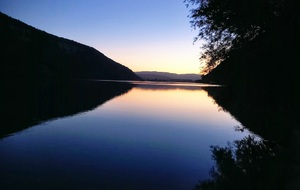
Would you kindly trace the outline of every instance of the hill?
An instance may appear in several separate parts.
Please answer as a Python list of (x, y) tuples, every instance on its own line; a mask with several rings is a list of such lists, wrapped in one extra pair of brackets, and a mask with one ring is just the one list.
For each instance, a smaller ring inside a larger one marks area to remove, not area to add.
[(135, 72), (138, 76), (146, 80), (152, 80), (169, 81), (195, 81), (201, 79), (201, 75), (195, 74), (178, 74), (165, 72), (147, 71), (142, 71), (140, 72)]
[(33, 80), (44, 78), (73, 79), (100, 79), (136, 80), (141, 79), (133, 73), (130, 69), (114, 61), (95, 49), (68, 39), (61, 38), (37, 29), (22, 22), (12, 18), (0, 12), (0, 29), (1, 51), (0, 61), (1, 63), (1, 76), (8, 79), (13, 78), (19, 78)]

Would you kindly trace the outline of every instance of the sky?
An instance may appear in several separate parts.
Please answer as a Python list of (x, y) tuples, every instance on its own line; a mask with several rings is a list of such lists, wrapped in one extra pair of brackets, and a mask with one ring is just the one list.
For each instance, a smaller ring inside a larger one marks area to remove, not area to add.
[(197, 34), (197, 31), (193, 30), (189, 22), (189, 9), (182, 0), (41, 0), (0, 0), (0, 11), (8, 15), (34, 27), (52, 34), (79, 42), (80, 43), (93, 47), (110, 58), (128, 67), (134, 71), (156, 71), (171, 72), (180, 74), (187, 73), (200, 73), (200, 42), (194, 43), (194, 38)]

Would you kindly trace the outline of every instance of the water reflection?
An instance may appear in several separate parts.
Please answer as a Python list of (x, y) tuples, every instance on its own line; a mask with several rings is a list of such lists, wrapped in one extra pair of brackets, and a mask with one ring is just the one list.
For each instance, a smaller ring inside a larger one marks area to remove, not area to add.
[[(282, 149), (277, 143), (256, 138), (257, 137), (253, 136), (247, 136), (240, 140), (237, 140), (225, 147), (215, 146), (211, 146), (212, 157), (215, 162), (215, 166), (211, 169), (210, 173), (211, 179), (202, 181), (197, 185), (195, 189), (208, 190), (217, 190), (226, 189), (238, 190), (243, 189), (247, 190), (260, 189), (283, 189), (284, 185), (283, 176), (284, 171), (283, 164)], [(278, 178), (278, 173), (281, 173), (281, 178)]]
[[(94, 94), (99, 85), (117, 92), (98, 99), (101, 105), (90, 111), (68, 117), (59, 118), (42, 123), (9, 137), (3, 138), (0, 142), (1, 162), (0, 178), (3, 189), (58, 189), (62, 188), (69, 189), (192, 189), (199, 179), (208, 179), (208, 171), (213, 165), (210, 155), (209, 145), (225, 146), (227, 141), (231, 141), (243, 138), (250, 133), (246, 130), (244, 134), (236, 132), (233, 127), (241, 124), (225, 112), (221, 111), (209, 96), (200, 86), (166, 85), (156, 85), (136, 84), (119, 89), (115, 84), (97, 84), (102, 82), (97, 81), (96, 84), (92, 84), (91, 93), (87, 93), (86, 90), (79, 90), (78, 94), (89, 94), (82, 96), (88, 100), (73, 101), (75, 107), (81, 101), (91, 101), (91, 105), (97, 105), (89, 99), (91, 95), (96, 98), (99, 94), (104, 94), (102, 90)], [(104, 103), (102, 103), (111, 97), (115, 97)]]
[(133, 86), (131, 83), (116, 83), (112, 82), (108, 83), (101, 83), (93, 81), (81, 81), (37, 81), (33, 83), (27, 84), (20, 82), (11, 82), (3, 86), (2, 91), (2, 101), (4, 102), (1, 106), (2, 111), (1, 118), (1, 122), (6, 124), (5, 125), (1, 125), (0, 138), (43, 122), (55, 118), (68, 116), (91, 110), (102, 104), (110, 99), (128, 92)]
[(213, 144), (211, 148), (212, 157), (215, 162), (215, 166), (212, 170), (210, 179), (202, 181), (195, 189), (285, 189), (285, 184), (287, 179), (286, 174), (287, 160), (290, 159), (287, 149), (289, 146), (291, 123), (298, 123), (292, 118), (296, 111), (291, 109), (286, 109), (287, 105), (280, 101), (290, 101), (282, 99), (282, 95), (272, 95), (272, 99), (277, 100), (275, 102), (263, 93), (258, 93), (250, 94), (235, 90), (229, 87), (224, 88), (204, 88), (219, 106), (221, 110), (223, 110), (231, 114), (243, 124), (242, 128), (237, 127), (236, 131), (244, 131), (246, 128), (256, 133), (261, 138), (256, 138), (252, 136), (248, 136), (240, 140), (235, 141), (227, 146), (220, 146)]
[(284, 90), (277, 95), (275, 94), (271, 96), (265, 96), (264, 93), (256, 92), (252, 94), (243, 92), (244, 91), (238, 91), (229, 87), (223, 88), (207, 88), (203, 87), (219, 106), (223, 110), (229, 113), (239, 121), (246, 127), (257, 134), (258, 134), (266, 139), (271, 139), (277, 142), (282, 145), (286, 146), (289, 142), (290, 134), (291, 127), (298, 123), (295, 118), (296, 118), (295, 114), (297, 113), (296, 109), (292, 109), (295, 105), (290, 106), (289, 104), (284, 103), (284, 101), (289, 101), (288, 96), (284, 100)]
[[(123, 110), (128, 114), (132, 116), (138, 116), (150, 118), (159, 118), (167, 120), (172, 120), (175, 122), (183, 122), (188, 121), (200, 124), (195, 126), (201, 127), (201, 123), (206, 123), (206, 125), (214, 124), (211, 127), (222, 127), (222, 123), (226, 126), (234, 126), (237, 122), (236, 120), (232, 119), (230, 115), (218, 110), (216, 105), (212, 103), (212, 99), (208, 98), (207, 92), (198, 87), (194, 87), (191, 89), (184, 87), (168, 86), (170, 87), (152, 86), (148, 87), (143, 85), (139, 85), (132, 89), (130, 93), (125, 96), (115, 99), (114, 102)], [(130, 107), (130, 110), (125, 108)]]
[(176, 89), (176, 88), (180, 89), (195, 90), (199, 90), (204, 87), (221, 87), (218, 85), (209, 84), (201, 83), (196, 83), (178, 82), (163, 82), (145, 81), (135, 81), (132, 83), (137, 85), (141, 88), (156, 90), (157, 89)]

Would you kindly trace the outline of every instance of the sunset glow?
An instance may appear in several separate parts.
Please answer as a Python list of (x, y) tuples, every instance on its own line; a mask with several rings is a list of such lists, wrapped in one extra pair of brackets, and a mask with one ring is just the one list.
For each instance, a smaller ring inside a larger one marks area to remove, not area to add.
[(193, 39), (198, 33), (191, 29), (188, 16), (189, 12), (182, 0), (148, 0), (144, 1), (134, 0), (105, 1), (103, 0), (79, 1), (60, 1), (46, 0), (42, 1), (30, 0), (26, 1), (12, 0), (4, 0), (0, 2), (0, 11), (12, 17), (20, 20), (34, 27), (55, 35), (79, 42), (95, 48), (110, 58), (128, 67), (134, 71), (159, 71), (179, 73), (200, 73), (200, 66), (199, 59), (200, 43), (193, 44)]

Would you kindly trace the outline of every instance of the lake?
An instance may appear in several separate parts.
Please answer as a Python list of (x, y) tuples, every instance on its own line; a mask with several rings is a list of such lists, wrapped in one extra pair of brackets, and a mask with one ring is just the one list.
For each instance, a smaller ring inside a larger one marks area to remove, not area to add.
[[(204, 84), (188, 83), (100, 81), (85, 81), (93, 84), (91, 88), (86, 87), (78, 89), (68, 88), (68, 96), (56, 89), (54, 94), (41, 90), (34, 93), (44, 100), (34, 100), (30, 98), (13, 104), (12, 108), (7, 108), (13, 114), (6, 117), (17, 126), (15, 131), (10, 131), (2, 135), (0, 142), (0, 157), (1, 169), (0, 173), (1, 189), (165, 189), (193, 189), (199, 180), (209, 179), (209, 172), (214, 163), (211, 157), (210, 145), (226, 146), (228, 141), (241, 139), (252, 133), (246, 130), (242, 133), (234, 129), (242, 125), (228, 113), (222, 110), (203, 88), (209, 86)], [(25, 107), (19, 105), (24, 103)], [(44, 95), (48, 100), (43, 99)], [(19, 128), (24, 123), (24, 127)]]

